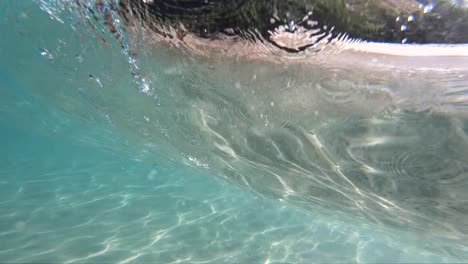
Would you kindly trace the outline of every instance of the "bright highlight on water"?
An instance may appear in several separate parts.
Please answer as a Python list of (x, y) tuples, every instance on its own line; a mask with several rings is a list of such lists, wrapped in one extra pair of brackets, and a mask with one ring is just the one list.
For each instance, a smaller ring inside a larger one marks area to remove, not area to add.
[[(214, 1), (60, 0), (6, 1), (0, 2), (0, 132), (0, 261), (6, 263), (399, 263), (468, 262), (468, 47), (460, 33), (468, 30), (462, 26), (468, 14), (464, 2), (434, 1), (367, 1), (365, 12), (358, 12), (361, 1), (304, 1), (304, 6), (274, 1)], [(448, 7), (458, 16), (458, 24), (440, 18), (450, 29), (437, 33), (430, 23)], [(385, 26), (377, 18), (361, 17), (372, 10), (388, 16)], [(347, 21), (336, 20), (337, 14)]]

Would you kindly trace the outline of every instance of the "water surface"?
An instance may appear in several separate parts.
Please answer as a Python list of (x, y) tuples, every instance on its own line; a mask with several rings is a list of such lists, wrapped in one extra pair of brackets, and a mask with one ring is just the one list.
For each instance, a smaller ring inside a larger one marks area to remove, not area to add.
[[(424, 56), (397, 56), (370, 49), (380, 45), (345, 39), (318, 53), (312, 49), (303, 53), (291, 54), (274, 47), (223, 39), (209, 41), (190, 36), (182, 43), (128, 29), (117, 39), (101, 21), (89, 17), (70, 2), (52, 1), (5, 1), (0, 4), (2, 37), (0, 41), (1, 143), (1, 231), (0, 259), (5, 262), (169, 262), (203, 263), (236, 262), (293, 263), (326, 262), (462, 262), (467, 260), (467, 163), (464, 158), (468, 153), (466, 106), (466, 54), (460, 54), (461, 46), (423, 46)], [(255, 54), (247, 52), (253, 46)]]

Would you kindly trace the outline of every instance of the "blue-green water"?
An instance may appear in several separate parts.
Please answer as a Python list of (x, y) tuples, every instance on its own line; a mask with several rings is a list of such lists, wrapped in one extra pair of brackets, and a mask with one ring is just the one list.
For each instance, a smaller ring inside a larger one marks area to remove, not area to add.
[[(329, 203), (320, 203), (315, 207), (304, 203), (313, 201), (291, 192), (282, 196), (277, 183), (269, 184), (268, 175), (263, 175), (259, 165), (246, 168), (233, 162), (226, 164), (240, 175), (251, 174), (244, 185), (217, 166), (216, 160), (208, 156), (204, 145), (190, 142), (208, 141), (207, 137), (186, 126), (170, 126), (198, 121), (222, 139), (223, 128), (207, 125), (206, 119), (183, 114), (185, 98), (174, 96), (169, 88), (183, 82), (183, 77), (171, 73), (179, 71), (191, 82), (211, 72), (211, 68), (183, 72), (186, 68), (215, 62), (204, 59), (188, 63), (168, 47), (143, 51), (138, 63), (145, 71), (145, 78), (154, 93), (141, 93), (142, 79), (130, 75), (128, 58), (110, 34), (92, 30), (71, 13), (40, 9), (55, 6), (53, 1), (1, 1), (0, 6), (0, 142), (0, 262), (69, 263), (275, 263), (350, 262), (467, 262), (468, 256), (463, 230), (466, 214), (454, 215), (434, 214), (434, 222), (410, 217), (399, 211), (384, 214), (370, 205), (364, 206), (380, 220), (387, 216), (389, 224), (367, 221), (356, 214), (340, 198), (323, 196)], [(196, 91), (181, 89), (194, 100), (193, 109), (211, 109), (205, 102), (222, 98), (226, 112), (234, 107), (223, 97), (209, 97)], [(423, 135), (438, 137), (444, 147), (452, 142), (443, 138), (445, 119), (441, 117), (420, 121), (432, 129)], [(416, 223), (397, 228), (391, 220), (407, 218)], [(406, 208), (412, 208), (411, 197), (401, 201), (386, 193), (388, 199), (394, 199)], [(287, 179), (280, 183), (301, 192), (301, 185)], [(437, 225), (446, 216), (448, 229), (455, 226), (453, 234)], [(467, 186), (460, 184), (449, 192), (455, 197)], [(412, 129), (398, 130), (397, 134), (408, 140)], [(415, 194), (416, 198), (432, 201), (426, 194)], [(273, 106), (273, 97), (265, 96), (267, 106)], [(221, 71), (241, 66), (216, 66)], [(229, 76), (213, 77), (229, 83)], [(269, 119), (261, 116), (261, 130)], [(465, 168), (466, 162), (458, 161), (456, 168)], [(266, 167), (273, 176), (281, 171)], [(427, 216), (426, 211), (417, 209), (423, 219)], [(438, 195), (443, 198), (446, 190), (441, 187)], [(453, 152), (463, 157), (463, 150), (457, 149)], [(53, 18), (50, 14), (57, 14), (63, 22)], [(200, 86), (217, 85), (201, 81)], [(240, 155), (250, 156), (232, 147)], [(411, 174), (401, 169), (398, 174)], [(274, 123), (274, 111), (269, 122)], [(282, 83), (285, 76), (277, 76)], [(334, 117), (343, 113), (330, 113)], [(263, 145), (258, 143), (259, 153)]]

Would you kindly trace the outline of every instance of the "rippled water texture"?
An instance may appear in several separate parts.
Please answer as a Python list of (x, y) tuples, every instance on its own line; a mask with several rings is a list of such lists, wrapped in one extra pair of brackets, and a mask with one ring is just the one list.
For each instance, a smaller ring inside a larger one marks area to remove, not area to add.
[(142, 262), (187, 263), (434, 262), (462, 262), (468, 260), (468, 124), (468, 48), (465, 44), (449, 45), (409, 45), (369, 43), (343, 35), (327, 35), (310, 29), (291, 32), (278, 28), (267, 42), (253, 31), (240, 38), (224, 35), (211, 40), (185, 32), (181, 39), (179, 29), (161, 24), (141, 25), (134, 16), (125, 23), (119, 12), (100, 13), (90, 1), (0, 1), (0, 146), (0, 262)]

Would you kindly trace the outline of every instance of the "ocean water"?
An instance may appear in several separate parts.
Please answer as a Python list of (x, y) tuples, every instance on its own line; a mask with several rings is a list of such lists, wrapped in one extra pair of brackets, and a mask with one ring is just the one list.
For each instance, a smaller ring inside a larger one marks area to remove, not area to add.
[[(159, 41), (147, 45), (142, 31), (124, 33), (117, 39), (99, 19), (95, 20), (71, 1), (12, 1), (0, 1), (0, 154), (0, 261), (6, 263), (374, 263), (431, 263), (468, 261), (468, 161), (468, 128), (466, 94), (468, 84), (466, 55), (412, 58), (344, 52), (336, 55), (288, 58), (295, 63), (279, 60), (287, 56), (277, 51), (274, 58), (213, 55), (204, 49)], [(270, 54), (261, 46), (257, 54)], [(351, 41), (346, 45), (362, 45)]]

